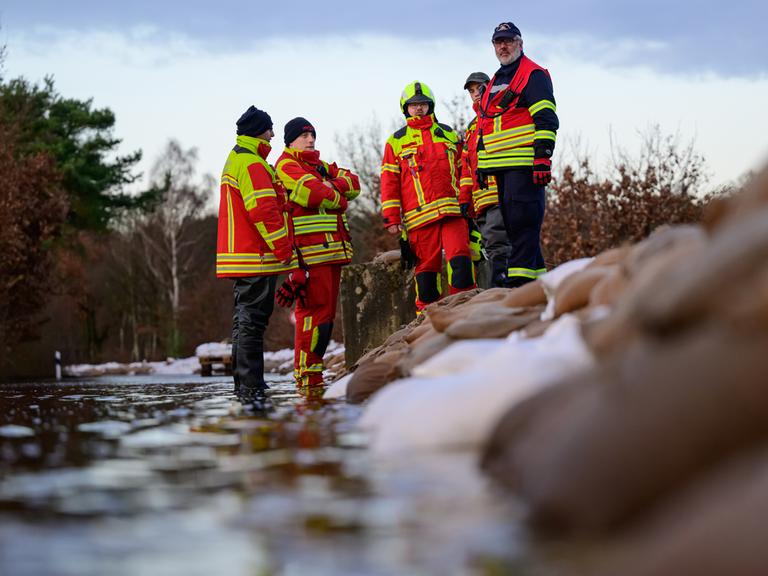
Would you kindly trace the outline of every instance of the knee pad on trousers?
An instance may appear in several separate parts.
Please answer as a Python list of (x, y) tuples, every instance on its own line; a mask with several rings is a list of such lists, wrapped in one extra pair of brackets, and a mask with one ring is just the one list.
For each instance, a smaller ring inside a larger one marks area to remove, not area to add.
[(324, 355), (331, 338), (331, 335), (333, 327), (333, 322), (321, 324), (315, 327), (312, 340), (311, 347), (312, 352), (321, 357)]
[(425, 304), (437, 301), (440, 297), (440, 290), (438, 280), (438, 273), (434, 272), (419, 272), (415, 276), (417, 295), (417, 299)]
[(449, 284), (453, 287), (459, 289), (471, 288), (475, 284), (474, 273), (472, 262), (470, 256), (455, 256), (448, 261), (449, 273)]

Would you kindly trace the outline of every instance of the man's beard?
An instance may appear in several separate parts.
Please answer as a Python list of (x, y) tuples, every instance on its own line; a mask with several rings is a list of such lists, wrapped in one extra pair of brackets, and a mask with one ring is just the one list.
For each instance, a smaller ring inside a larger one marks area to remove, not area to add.
[(521, 50), (514, 50), (506, 56), (497, 56), (498, 59), (501, 65), (508, 65), (518, 59), (521, 53)]

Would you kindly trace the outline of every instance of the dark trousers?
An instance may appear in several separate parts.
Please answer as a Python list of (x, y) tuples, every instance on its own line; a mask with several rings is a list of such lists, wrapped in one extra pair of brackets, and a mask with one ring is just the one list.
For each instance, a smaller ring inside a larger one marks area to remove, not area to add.
[(264, 377), (264, 362), (263, 358), (264, 344), (264, 334), (274, 307), (274, 298), (277, 275), (235, 278), (234, 283), (234, 306), (232, 340), (232, 355), (235, 392), (243, 389), (254, 390), (266, 388)]
[(546, 271), (540, 241), (541, 230), (545, 211), (545, 187), (533, 184), (531, 168), (530, 169), (512, 170), (496, 174), (503, 219), (510, 245), (507, 274), (507, 287), (517, 287), (534, 280)]
[(500, 206), (498, 204), (489, 207), (477, 217), (477, 222), (481, 232), (483, 245), (487, 255), (490, 269), (490, 283), (492, 287), (502, 287), (506, 285), (509, 251), (509, 240)]

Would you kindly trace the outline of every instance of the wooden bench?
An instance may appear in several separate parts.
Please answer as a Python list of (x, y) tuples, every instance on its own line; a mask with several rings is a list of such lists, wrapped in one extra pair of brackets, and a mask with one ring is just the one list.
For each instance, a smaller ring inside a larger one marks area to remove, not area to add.
[(232, 375), (232, 358), (230, 354), (226, 356), (198, 356), (201, 367), (201, 376), (212, 376), (214, 373), (214, 366), (216, 366), (216, 372), (220, 372), (226, 375)]

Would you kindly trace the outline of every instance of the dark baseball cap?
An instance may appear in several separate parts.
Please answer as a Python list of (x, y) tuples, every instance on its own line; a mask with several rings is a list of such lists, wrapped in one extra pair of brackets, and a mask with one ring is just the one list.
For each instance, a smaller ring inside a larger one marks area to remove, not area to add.
[(474, 83), (487, 84), (490, 80), (489, 76), (483, 72), (472, 72), (467, 78), (464, 85), (465, 90), (468, 88), (469, 84)]
[(503, 22), (496, 26), (492, 37), (492, 41), (498, 38), (513, 38), (517, 36), (521, 36), (521, 33), (518, 27), (511, 22)]

